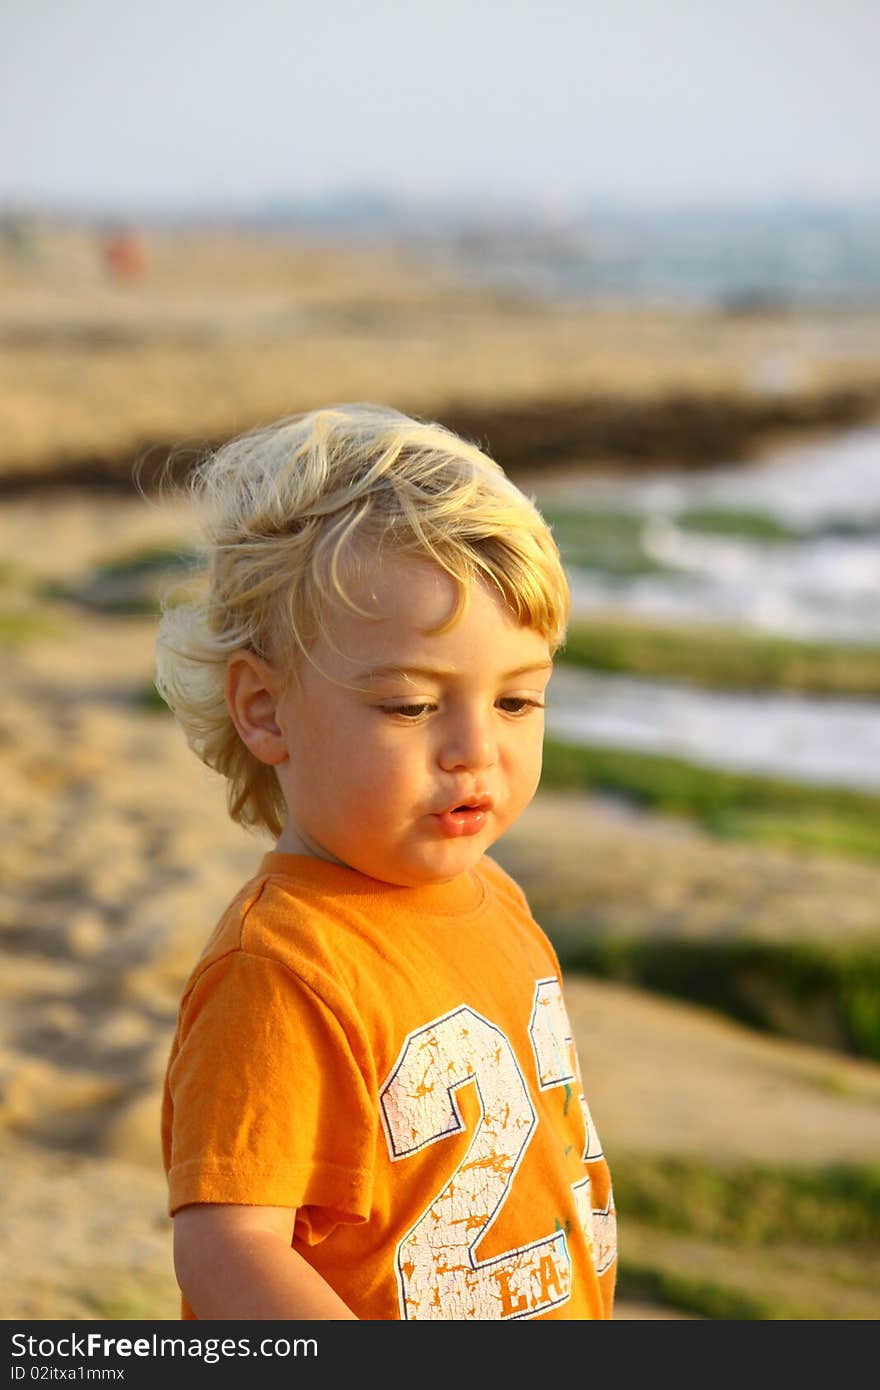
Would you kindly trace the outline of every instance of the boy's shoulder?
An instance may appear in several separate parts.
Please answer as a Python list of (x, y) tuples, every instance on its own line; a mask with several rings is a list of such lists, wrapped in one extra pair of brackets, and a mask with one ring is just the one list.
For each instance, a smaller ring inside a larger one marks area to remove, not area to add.
[(321, 946), (333, 914), (330, 909), (323, 910), (296, 880), (261, 867), (238, 889), (221, 913), (190, 970), (181, 994), (181, 1009), (185, 1009), (195, 990), (211, 989), (225, 976), (241, 967), (248, 972), (253, 962), (259, 962), (275, 973), (276, 978), (296, 976), (311, 985), (318, 961), (329, 959), (329, 952)]
[(269, 869), (263, 864), (236, 892), (220, 915), (202, 950), (193, 972), (200, 973), (233, 951), (269, 957), (286, 955), (284, 947), (310, 924), (328, 914), (329, 904), (321, 904), (320, 897), (296, 879)]

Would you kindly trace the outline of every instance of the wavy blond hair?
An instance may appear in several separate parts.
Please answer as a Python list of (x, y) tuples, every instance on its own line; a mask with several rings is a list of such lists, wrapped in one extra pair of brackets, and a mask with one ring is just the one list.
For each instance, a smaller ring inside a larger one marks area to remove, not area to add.
[(514, 619), (546, 636), (552, 655), (564, 641), (570, 610), (569, 587), (551, 531), (535, 506), (482, 450), (439, 424), (412, 418), (382, 404), (339, 404), (290, 417), (230, 441), (196, 466), (187, 484), (206, 540), (205, 564), (184, 595), (166, 595), (158, 628), (156, 685), (200, 760), (227, 778), (227, 805), (233, 821), (278, 837), (287, 811), (274, 768), (256, 759), (239, 738), (225, 701), (227, 659), (236, 649), (250, 648), (291, 678), (320, 631), (330, 605), (339, 601), (365, 617), (344, 584), (357, 568), (358, 556), (388, 553), (432, 559), (452, 576), (458, 589), (455, 610), (438, 631), (453, 627), (466, 609), (472, 584), (478, 577), (496, 588)]

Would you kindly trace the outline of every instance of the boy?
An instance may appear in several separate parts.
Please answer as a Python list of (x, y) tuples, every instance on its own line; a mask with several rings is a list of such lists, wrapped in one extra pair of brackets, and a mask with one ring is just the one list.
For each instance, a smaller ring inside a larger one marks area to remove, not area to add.
[(515, 883), (486, 852), (528, 805), (540, 781), (544, 695), (567, 620), (570, 596), (556, 546), (538, 511), (481, 451), (444, 429), (378, 406), (354, 405), (311, 412), (227, 445), (198, 471), (194, 489), (209, 507), (210, 579), (203, 598), (165, 610), (160, 631), (157, 684), (200, 757), (227, 777), (230, 813), (243, 824), (268, 831), (277, 842), (223, 915), (185, 986), (165, 1081), (163, 1140), (183, 1317), (209, 1319), (592, 1319), (612, 1316), (617, 1233), (609, 1174), (584, 1097), (555, 954)]

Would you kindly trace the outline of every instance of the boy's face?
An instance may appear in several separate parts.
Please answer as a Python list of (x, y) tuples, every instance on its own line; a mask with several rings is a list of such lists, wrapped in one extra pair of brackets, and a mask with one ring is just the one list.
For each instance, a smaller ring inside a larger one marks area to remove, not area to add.
[[(518, 817), (533, 797), (541, 773), (544, 692), (552, 670), (548, 641), (533, 629), (518, 626), (497, 594), (481, 581), (472, 588), (468, 613), (446, 634), (428, 633), (452, 613), (456, 593), (453, 579), (429, 559), (385, 558), (349, 590), (356, 603), (379, 617), (370, 622), (338, 604), (311, 653), (320, 670), (302, 661), (299, 678), (281, 698), (274, 711), (286, 754), (276, 768), (290, 814), (277, 848), (339, 862), (379, 880), (405, 886), (441, 882), (469, 869)], [(455, 813), (453, 807), (484, 799), (484, 809)]]

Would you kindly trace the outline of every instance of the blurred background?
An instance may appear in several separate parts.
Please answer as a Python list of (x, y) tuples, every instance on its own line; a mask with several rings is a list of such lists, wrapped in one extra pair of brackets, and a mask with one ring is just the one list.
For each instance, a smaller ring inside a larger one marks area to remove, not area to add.
[(622, 1318), (857, 1319), (877, 1317), (880, 1208), (880, 316), (879, 10), (872, 0), (804, 0), (797, 4), (563, 0), (319, 5), (315, 0), (160, 0), (145, 12), (99, 0), (6, 0), (0, 15), (0, 737), (2, 747), (0, 1193), (10, 1270), (4, 1318), (173, 1318), (178, 1316), (158, 1133), (159, 1093), (181, 985), (216, 916), (268, 846), (227, 821), (222, 784), (196, 761), (152, 687), (156, 600), (185, 572), (199, 539), (184, 502), (160, 487), (228, 435), (316, 405), (365, 398), (440, 420), (483, 445), (542, 507), (561, 546), (575, 599), (571, 632), (551, 683), (544, 779), (531, 808), (492, 851), (521, 881), (564, 963), (587, 1093), (616, 1178)]

